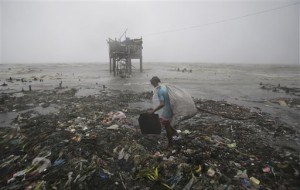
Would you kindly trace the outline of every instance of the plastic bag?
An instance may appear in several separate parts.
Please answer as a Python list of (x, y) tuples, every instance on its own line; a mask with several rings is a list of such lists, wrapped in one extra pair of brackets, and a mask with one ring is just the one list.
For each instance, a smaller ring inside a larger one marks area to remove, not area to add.
[(161, 126), (159, 121), (159, 117), (158, 114), (152, 114), (145, 113), (141, 114), (138, 120), (139, 124), (142, 134), (160, 134), (161, 132)]
[(113, 114), (112, 119), (112, 120), (116, 120), (116, 119), (120, 120), (121, 119), (125, 119), (126, 117), (125, 113), (121, 112), (122, 111), (117, 111), (117, 112)]
[[(193, 100), (190, 94), (184, 90), (177, 87), (178, 86), (168, 84), (160, 85), (162, 86), (166, 86), (167, 88), (170, 101), (171, 107), (173, 114), (173, 116), (170, 122), (172, 126), (176, 126), (179, 122), (185, 119), (187, 119), (193, 116), (197, 113), (197, 110)], [(153, 108), (156, 108), (159, 104), (160, 103), (158, 97), (158, 88), (155, 88), (153, 92)], [(157, 114), (161, 115), (162, 111), (162, 109), (156, 112)]]
[(38, 171), (40, 173), (44, 172), (47, 168), (51, 166), (51, 161), (48, 159), (44, 157), (37, 157), (33, 159), (32, 164), (33, 166), (37, 166), (39, 167), (35, 170)]

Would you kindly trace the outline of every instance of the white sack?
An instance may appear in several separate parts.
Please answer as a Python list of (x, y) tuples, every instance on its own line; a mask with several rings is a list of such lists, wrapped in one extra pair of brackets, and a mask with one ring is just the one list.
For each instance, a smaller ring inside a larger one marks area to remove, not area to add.
[[(169, 97), (172, 111), (173, 112), (173, 116), (171, 120), (171, 125), (174, 126), (178, 124), (181, 120), (187, 119), (193, 116), (197, 113), (197, 109), (191, 96), (188, 92), (175, 86), (176, 85), (166, 84), (168, 85), (163, 85), (167, 87)], [(157, 107), (160, 103), (158, 97), (158, 90), (156, 87), (153, 92), (153, 109)], [(160, 115), (161, 115), (162, 111), (162, 109), (156, 112), (156, 113)]]

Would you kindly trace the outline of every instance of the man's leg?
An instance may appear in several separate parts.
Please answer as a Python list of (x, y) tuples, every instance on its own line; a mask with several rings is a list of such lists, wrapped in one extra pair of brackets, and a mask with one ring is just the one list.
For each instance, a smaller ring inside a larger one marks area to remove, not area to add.
[(172, 133), (172, 136), (179, 136), (179, 135), (176, 129), (172, 126), (171, 126), (170, 122), (169, 122)]
[(177, 135), (177, 131), (170, 125), (170, 121), (169, 120), (163, 119), (161, 117), (160, 121), (162, 126), (165, 127), (166, 131), (166, 133), (168, 141), (168, 148), (172, 148), (173, 146), (173, 136), (176, 135)]

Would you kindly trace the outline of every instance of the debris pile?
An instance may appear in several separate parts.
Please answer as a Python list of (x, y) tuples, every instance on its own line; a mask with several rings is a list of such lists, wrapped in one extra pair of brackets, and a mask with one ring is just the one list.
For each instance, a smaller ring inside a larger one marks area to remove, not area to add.
[(165, 134), (157, 135), (142, 135), (138, 126), (133, 124), (139, 114), (147, 110), (129, 109), (128, 103), (152, 99), (151, 93), (136, 94), (131, 92), (106, 91), (99, 95), (80, 97), (75, 97), (76, 89), (67, 90), (57, 89), (55, 91), (27, 92), (21, 97), (13, 97), (9, 95), (1, 95), (1, 112), (22, 111), (43, 104), (45, 108), (53, 104), (60, 106), (58, 111), (44, 115), (36, 114), (32, 117), (25, 117), (13, 120), (10, 128), (0, 128), (0, 189), (171, 189), (280, 189), (296, 189), (300, 187), (299, 178), (299, 151), (290, 147), (282, 147), (271, 144), (279, 137), (285, 138), (289, 136), (292, 140), (296, 132), (265, 114), (251, 111), (249, 109), (223, 102), (195, 99), (196, 106), (200, 110), (194, 117), (180, 122), (177, 127), (180, 136), (175, 139), (173, 150), (164, 149), (167, 142)]
[(300, 107), (300, 98), (278, 98), (270, 100), (270, 102), (274, 103), (281, 106), (287, 106), (293, 108), (299, 109)]
[(300, 96), (300, 88), (296, 87), (291, 87), (283, 86), (280, 84), (276, 85), (270, 84), (266, 84), (260, 83), (261, 89), (268, 90), (272, 90), (274, 92), (283, 92), (297, 96)]
[(242, 107), (237, 105), (233, 105), (228, 103), (224, 101), (219, 101), (216, 105), (216, 102), (212, 100), (200, 101), (202, 100), (195, 100), (197, 105), (197, 109), (198, 109), (201, 111), (206, 112), (217, 115), (221, 115), (223, 117), (236, 120), (246, 120), (252, 118), (253, 116), (254, 118), (256, 113), (250, 111), (250, 109)]

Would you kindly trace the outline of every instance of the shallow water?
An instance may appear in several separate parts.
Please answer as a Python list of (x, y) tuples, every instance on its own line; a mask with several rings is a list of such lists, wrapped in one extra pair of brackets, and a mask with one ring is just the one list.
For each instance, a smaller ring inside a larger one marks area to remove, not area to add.
[[(290, 94), (274, 92), (261, 89), (259, 83), (279, 84), (282, 86), (286, 85), (290, 87), (300, 87), (300, 69), (299, 65), (245, 65), (223, 64), (172, 63), (145, 63), (143, 73), (138, 72), (138, 64), (134, 63), (135, 68), (133, 75), (129, 78), (114, 77), (109, 71), (108, 64), (85, 63), (87, 64), (0, 64), (0, 84), (6, 82), (8, 86), (0, 87), (0, 93), (21, 92), (22, 88), (26, 91), (31, 84), (32, 90), (50, 90), (59, 87), (59, 83), (62, 82), (62, 87), (67, 88), (73, 87), (79, 89), (77, 96), (97, 95), (101, 90), (128, 90), (138, 92), (151, 91), (152, 87), (149, 82), (151, 76), (158, 76), (164, 82), (174, 84), (187, 90), (193, 96), (197, 98), (219, 100), (223, 100), (252, 108), (255, 107), (259, 108), (263, 111), (272, 114), (272, 116), (277, 117), (295, 127), (300, 125), (300, 109), (280, 106), (268, 101), (278, 97), (296, 98), (298, 97)], [(10, 77), (17, 79), (25, 78), (27, 82), (15, 81), (11, 82), (4, 81)], [(181, 71), (185, 67), (193, 72), (177, 72), (178, 67)], [(108, 88), (103, 89), (103, 85)], [(15, 94), (17, 97), (21, 94)]]
[[(52, 113), (58, 112), (59, 111), (59, 107), (58, 105), (50, 104), (48, 107), (44, 108), (40, 106), (35, 107), (30, 109), (27, 109), (22, 111), (14, 112), (16, 111), (10, 112), (8, 112), (0, 113), (0, 127), (7, 127), (11, 126), (11, 122), (18, 117), (18, 115), (22, 114), (23, 113), (31, 112), (31, 111), (35, 112), (39, 115), (46, 115)], [(37, 115), (33, 114), (32, 113), (31, 117), (35, 117)]]

